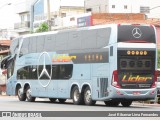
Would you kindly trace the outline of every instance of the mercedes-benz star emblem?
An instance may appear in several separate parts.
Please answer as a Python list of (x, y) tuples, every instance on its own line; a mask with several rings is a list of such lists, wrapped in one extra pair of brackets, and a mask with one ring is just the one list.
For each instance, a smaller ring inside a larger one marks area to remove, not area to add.
[[(52, 62), (50, 57), (48, 53), (46, 52), (42, 52), (44, 53), (41, 53), (38, 59), (38, 63), (36, 64), (38, 64), (37, 69), (37, 74), (39, 82), (43, 87), (47, 87), (49, 84), (51, 80), (52, 72)], [(40, 79), (44, 76), (47, 77), (48, 81), (46, 84), (46, 81), (44, 86), (44, 82), (43, 84)], [(50, 72), (49, 71), (46, 67), (46, 61), (50, 67), (49, 66)], [(40, 66), (43, 66), (43, 68), (41, 71)], [(42, 62), (43, 65), (41, 65)]]
[(136, 27), (136, 29), (135, 27), (132, 31), (132, 35), (136, 38), (140, 38), (142, 34), (141, 30), (140, 29)]

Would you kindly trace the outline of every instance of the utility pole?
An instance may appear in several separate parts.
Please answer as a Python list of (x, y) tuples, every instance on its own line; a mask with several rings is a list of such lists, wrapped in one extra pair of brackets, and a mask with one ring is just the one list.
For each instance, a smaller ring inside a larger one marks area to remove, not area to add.
[(51, 31), (51, 21), (50, 8), (50, 0), (47, 0), (47, 19), (48, 23), (49, 31)]

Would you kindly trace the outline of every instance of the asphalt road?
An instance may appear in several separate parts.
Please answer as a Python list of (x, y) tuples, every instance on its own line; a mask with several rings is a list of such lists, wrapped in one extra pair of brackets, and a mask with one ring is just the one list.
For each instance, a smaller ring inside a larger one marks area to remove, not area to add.
[[(96, 114), (95, 111), (99, 111), (106, 112), (107, 115), (109, 113), (105, 111), (111, 111), (111, 113), (115, 111), (121, 112), (126, 111), (127, 113), (130, 112), (143, 111), (141, 112), (147, 113), (147, 111), (159, 111), (160, 114), (160, 105), (158, 104), (146, 104), (135, 102), (130, 106), (132, 107), (124, 107), (120, 105), (117, 107), (108, 107), (102, 102), (97, 102), (95, 106), (77, 105), (73, 105), (72, 100), (67, 100), (65, 104), (61, 104), (57, 102), (53, 103), (52, 103), (46, 98), (37, 98), (35, 102), (30, 102), (24, 101), (24, 102), (17, 100), (19, 99), (15, 96), (0, 96), (0, 110), (2, 115), (2, 112), (11, 111), (25, 112), (28, 111), (32, 112), (33, 111), (37, 112), (46, 111), (51, 111), (55, 114), (56, 113), (52, 111), (62, 111), (59, 113), (57, 113), (59, 117), (53, 117), (55, 118), (49, 117), (45, 118), (46, 119), (67, 120), (79, 120), (84, 119), (91, 120), (128, 120), (127, 118), (129, 118), (129, 120), (152, 120), (159, 120), (160, 118), (160, 117), (121, 117), (90, 117), (92, 116), (86, 117), (72, 117), (73, 114), (79, 114), (80, 111), (89, 111), (84, 113), (94, 114), (92, 115), (95, 116), (96, 116), (97, 112)], [(43, 119), (44, 120), (44, 118), (41, 118), (35, 117), (37, 118), (30, 117), (29, 120), (39, 120)], [(64, 113), (65, 114), (67, 114), (68, 110), (71, 117), (65, 117)], [(17, 118), (15, 113), (14, 117), (16, 117), (16, 120), (20, 119), (22, 120), (22, 118), (18, 117)], [(4, 118), (3, 116), (3, 120), (6, 119), (13, 119), (11, 118)], [(52, 116), (52, 112), (50, 115)], [(0, 116), (0, 120), (2, 119)], [(27, 118), (24, 119), (28, 119), (28, 116)], [(50, 112), (45, 112), (48, 113)]]

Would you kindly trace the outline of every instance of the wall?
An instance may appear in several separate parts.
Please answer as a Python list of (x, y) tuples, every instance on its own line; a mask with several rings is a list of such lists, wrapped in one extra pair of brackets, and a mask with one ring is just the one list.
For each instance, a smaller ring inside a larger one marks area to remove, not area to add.
[(157, 33), (158, 46), (158, 49), (160, 49), (160, 27), (156, 27)]
[(108, 12), (108, 0), (85, 0), (85, 4), (84, 2), (86, 8), (92, 8), (92, 12), (99, 12), (97, 13), (104, 12)]
[[(85, 0), (85, 4), (86, 8), (91, 8), (94, 10), (91, 12), (96, 13), (100, 13), (101, 11), (101, 13), (105, 12), (110, 13), (140, 13), (140, 7), (149, 7), (150, 9), (156, 6), (160, 6), (160, 0), (103, 0), (99, 1), (95, 0)], [(159, 7), (157, 8), (156, 8), (152, 10), (151, 9), (149, 14), (145, 14), (149, 17), (147, 18), (160, 18), (160, 7)], [(127, 5), (127, 9), (124, 9), (124, 5)], [(112, 5), (115, 5), (115, 7), (113, 10)], [(104, 8), (105, 5), (105, 10)]]

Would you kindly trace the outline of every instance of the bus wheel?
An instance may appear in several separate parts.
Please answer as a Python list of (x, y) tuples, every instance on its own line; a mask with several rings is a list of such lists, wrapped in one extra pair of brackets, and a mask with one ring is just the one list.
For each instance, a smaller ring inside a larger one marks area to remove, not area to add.
[(106, 106), (110, 106), (115, 107), (119, 105), (121, 103), (119, 101), (115, 101), (111, 100), (112, 101), (104, 101), (104, 102)]
[(54, 102), (58, 99), (54, 98), (50, 98), (48, 99), (52, 102)]
[(93, 101), (91, 95), (91, 91), (89, 87), (85, 87), (87, 88), (84, 90), (84, 103), (87, 105), (93, 105), (97, 102), (95, 101)]
[(72, 91), (72, 96), (73, 102), (75, 105), (79, 105), (83, 103), (83, 101), (81, 100), (83, 100), (82, 96), (79, 92), (79, 90), (77, 86), (75, 86)]
[(20, 100), (21, 101), (25, 101), (26, 99), (26, 94), (22, 92), (22, 88), (20, 86), (17, 91), (19, 101)]
[(121, 101), (121, 104), (125, 107), (129, 107), (132, 103), (132, 101)]
[(32, 102), (36, 101), (35, 100), (35, 97), (32, 97), (31, 95), (31, 91), (30, 87), (27, 87), (26, 91), (26, 95), (27, 101)]
[(57, 100), (61, 103), (63, 103), (67, 100), (65, 99), (59, 99)]

